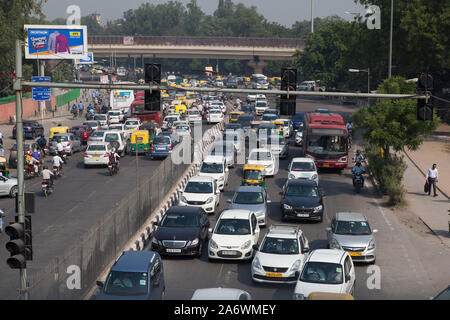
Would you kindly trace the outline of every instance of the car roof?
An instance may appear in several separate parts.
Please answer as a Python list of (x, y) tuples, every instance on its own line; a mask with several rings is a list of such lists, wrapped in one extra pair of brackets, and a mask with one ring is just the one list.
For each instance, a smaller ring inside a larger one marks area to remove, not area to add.
[(201, 176), (197, 175), (190, 178), (188, 182), (211, 182), (215, 179), (209, 176)]
[(109, 142), (97, 141), (88, 141), (88, 145), (86, 146), (95, 145), (106, 145), (110, 144)]
[(241, 294), (246, 293), (245, 291), (239, 289), (229, 288), (224, 288), (218, 287), (220, 288), (212, 288), (196, 289), (191, 299), (192, 300), (237, 300)]
[(264, 189), (260, 186), (240, 186), (237, 190), (236, 192), (262, 192), (263, 190)]
[(115, 263), (111, 269), (111, 271), (134, 272), (147, 272), (151, 263), (153, 262), (156, 255), (156, 253), (152, 251), (125, 251), (119, 258)]
[(317, 186), (316, 182), (312, 180), (300, 179), (291, 179), (287, 181), (287, 185), (298, 185), (313, 186)]
[(302, 232), (299, 226), (295, 225), (271, 225), (266, 235), (267, 236), (283, 238), (290, 238), (294, 239), (302, 234)]
[(232, 210), (227, 209), (222, 212), (219, 219), (225, 218), (228, 219), (243, 219), (248, 220), (252, 212), (250, 210), (240, 209), (230, 209)]
[(71, 133), (56, 133), (55, 132), (54, 137), (57, 136), (69, 136), (74, 134)]
[(182, 213), (190, 215), (194, 215), (199, 213), (202, 209), (199, 207), (181, 206), (173, 206), (175, 207), (170, 207), (166, 213)]
[(307, 162), (314, 163), (314, 160), (308, 157), (295, 157), (297, 158), (293, 158), (291, 162)]
[(225, 157), (221, 155), (208, 155), (203, 161), (203, 163), (222, 163), (225, 159)]
[(322, 262), (337, 263), (341, 263), (341, 261), (344, 254), (345, 256), (345, 251), (337, 249), (316, 249), (311, 252), (308, 258), (308, 262)]
[(340, 212), (336, 213), (336, 220), (339, 221), (367, 221), (366, 217), (361, 213), (353, 212)]

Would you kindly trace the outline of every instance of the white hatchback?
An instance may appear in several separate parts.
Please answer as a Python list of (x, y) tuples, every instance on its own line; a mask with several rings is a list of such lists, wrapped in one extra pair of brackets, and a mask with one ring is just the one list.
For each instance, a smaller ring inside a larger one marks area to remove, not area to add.
[(215, 208), (219, 205), (220, 197), (220, 190), (218, 190), (215, 180), (211, 177), (201, 176), (194, 176), (189, 179), (181, 196), (179, 203), (180, 206), (190, 206), (201, 207), (206, 212), (210, 214), (214, 214)]
[(187, 111), (187, 120), (190, 122), (202, 122), (202, 116), (200, 112), (196, 109), (191, 109)]
[(268, 176), (272, 176), (276, 174), (278, 170), (276, 158), (269, 149), (265, 148), (258, 148), (256, 149), (252, 149), (249, 154), (249, 156), (247, 162), (248, 164), (259, 165), (264, 165), (265, 169), (264, 175)]
[(317, 168), (315, 164), (313, 159), (306, 157), (300, 157), (296, 158), (293, 158), (288, 168), (289, 173), (288, 174), (288, 179), (304, 179), (311, 180), (315, 181), (318, 186), (319, 184), (319, 178)]
[(259, 239), (260, 230), (255, 213), (254, 213), (249, 210), (237, 209), (235, 210), (224, 210), (221, 214), (214, 229), (209, 229), (210, 234), (208, 248), (208, 257), (210, 260), (215, 259), (240, 260), (249, 260), (253, 258), (254, 252), (253, 246), (257, 244)]
[(110, 112), (109, 110), (107, 114), (108, 118), (108, 123), (111, 124), (119, 124), (121, 121), (120, 117), (122, 113), (118, 110), (111, 110)]
[(226, 158), (222, 155), (209, 155), (204, 159), (198, 175), (200, 176), (211, 177), (216, 181), (217, 186), (219, 190), (224, 190), (224, 186), (228, 184), (229, 169), (226, 163)]
[(219, 123), (223, 121), (224, 119), (224, 115), (220, 109), (211, 109), (208, 111), (207, 122), (208, 124), (213, 123)]

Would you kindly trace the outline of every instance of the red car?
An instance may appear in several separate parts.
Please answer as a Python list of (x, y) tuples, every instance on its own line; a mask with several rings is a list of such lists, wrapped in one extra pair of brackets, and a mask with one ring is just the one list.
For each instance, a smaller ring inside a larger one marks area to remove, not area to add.
[(73, 133), (74, 135), (79, 137), (82, 143), (83, 144), (87, 144), (89, 137), (93, 132), (89, 126), (85, 125), (80, 125), (76, 126), (73, 126), (69, 131), (69, 133)]

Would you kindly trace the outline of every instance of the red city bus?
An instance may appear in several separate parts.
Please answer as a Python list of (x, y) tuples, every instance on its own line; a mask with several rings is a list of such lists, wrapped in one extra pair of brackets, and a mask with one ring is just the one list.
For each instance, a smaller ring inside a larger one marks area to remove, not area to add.
[(156, 122), (160, 127), (162, 124), (160, 112), (161, 111), (153, 111), (145, 110), (145, 101), (144, 99), (140, 100), (136, 100), (131, 104), (130, 109), (130, 118), (136, 118), (140, 119), (141, 123), (152, 122), (152, 121)]
[(317, 167), (322, 167), (341, 169), (348, 168), (348, 131), (344, 121), (341, 115), (334, 113), (305, 113), (303, 132), (303, 149), (305, 156), (313, 158)]

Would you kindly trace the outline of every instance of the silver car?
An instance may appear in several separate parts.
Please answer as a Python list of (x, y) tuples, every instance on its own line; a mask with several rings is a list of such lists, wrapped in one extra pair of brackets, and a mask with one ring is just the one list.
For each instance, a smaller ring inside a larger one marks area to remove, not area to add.
[(371, 229), (365, 216), (360, 213), (346, 212), (336, 213), (329, 226), (326, 228), (329, 248), (334, 248), (348, 251), (353, 261), (375, 263), (376, 257), (376, 244), (374, 234), (379, 231), (376, 229)]
[(51, 143), (50, 141), (49, 149), (52, 154), (55, 154), (57, 149), (57, 142), (61, 142), (63, 146), (65, 152), (71, 155), (75, 152), (77, 151), (81, 151), (81, 141), (74, 134), (70, 133), (62, 133), (58, 134), (55, 134), (53, 137)]
[(269, 209), (268, 206), (271, 202), (264, 188), (257, 186), (240, 186), (232, 199), (227, 200), (227, 202), (231, 203), (229, 210), (236, 209), (242, 209), (249, 210), (255, 213), (258, 223), (261, 227), (266, 225), (266, 218), (269, 213)]
[(18, 190), (18, 182), (16, 178), (7, 178), (3, 176), (0, 176), (0, 196), (7, 195), (13, 198), (15, 198), (16, 195)]

